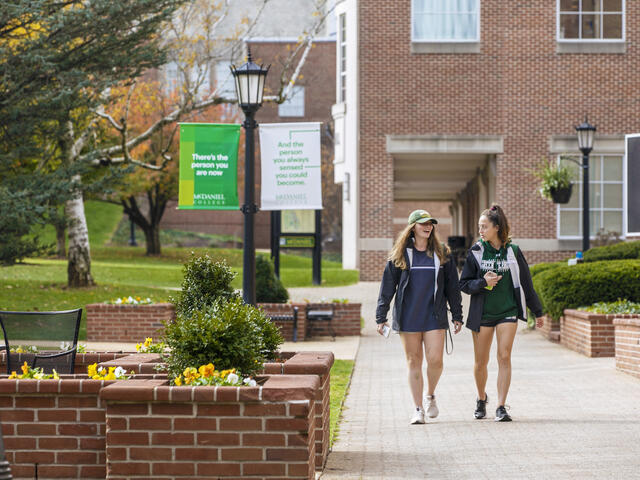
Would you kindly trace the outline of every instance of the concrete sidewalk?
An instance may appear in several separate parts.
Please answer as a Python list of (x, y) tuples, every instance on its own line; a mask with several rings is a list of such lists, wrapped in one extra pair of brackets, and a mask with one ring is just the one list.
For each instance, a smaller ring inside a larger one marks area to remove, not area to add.
[[(455, 339), (454, 355), (445, 356), (445, 369), (437, 391), (440, 416), (424, 425), (408, 425), (412, 406), (406, 378), (406, 364), (398, 335), (392, 334), (387, 340), (376, 334), (373, 318), (378, 284), (371, 282), (341, 288), (339, 296), (362, 300), (365, 325), (356, 359), (356, 365), (339, 432), (321, 479), (425, 478), (444, 479), (623, 479), (640, 478), (640, 379), (616, 372), (613, 358), (587, 358), (543, 339), (539, 334), (525, 330), (522, 322), (514, 345), (512, 385), (507, 403), (511, 405), (512, 423), (497, 423), (492, 420), (496, 405), (496, 378), (495, 343), (489, 370), (489, 420), (473, 420), (476, 396), (472, 372), (473, 356), (470, 330), (465, 328)], [(329, 299), (331, 293), (324, 289), (316, 289)]]

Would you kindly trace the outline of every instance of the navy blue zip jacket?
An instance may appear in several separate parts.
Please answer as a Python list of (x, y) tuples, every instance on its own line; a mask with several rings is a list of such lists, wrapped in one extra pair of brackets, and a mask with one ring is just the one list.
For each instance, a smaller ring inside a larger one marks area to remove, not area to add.
[[(471, 295), (469, 310), (467, 318), (467, 328), (476, 331), (480, 330), (485, 296), (489, 291), (485, 289), (487, 283), (483, 276), (480, 266), (484, 250), (481, 242), (477, 242), (470, 249), (467, 256), (460, 279), (460, 287), (463, 292)], [(529, 268), (524, 256), (519, 248), (513, 244), (509, 244), (507, 248), (507, 260), (509, 265), (518, 312), (517, 318), (526, 321), (527, 315), (527, 306), (537, 318), (543, 315), (543, 308), (533, 286)]]
[[(456, 265), (452, 256), (448, 256), (448, 261), (442, 265), (437, 254), (434, 254), (434, 263), (436, 274), (434, 308), (440, 329), (449, 329), (447, 314), (447, 301), (452, 315), (452, 320), (463, 323), (462, 314), (461, 296)], [(392, 261), (388, 261), (383, 274), (376, 311), (376, 323), (386, 323), (391, 300), (395, 297), (392, 328), (397, 331), (401, 330), (402, 320), (403, 296), (410, 277), (410, 269), (403, 270), (395, 266)], [(410, 247), (404, 250), (407, 265), (411, 265), (413, 251)]]

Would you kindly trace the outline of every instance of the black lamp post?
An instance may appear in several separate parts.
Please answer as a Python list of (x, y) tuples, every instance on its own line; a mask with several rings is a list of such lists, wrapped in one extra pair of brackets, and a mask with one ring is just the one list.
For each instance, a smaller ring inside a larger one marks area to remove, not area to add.
[(231, 70), (235, 80), (238, 103), (246, 116), (243, 125), (245, 132), (245, 187), (244, 204), (241, 208), (244, 215), (243, 277), (243, 299), (245, 303), (255, 305), (256, 301), (255, 284), (255, 255), (254, 232), (254, 217), (258, 209), (255, 203), (254, 166), (255, 155), (254, 146), (254, 131), (258, 124), (254, 121), (255, 114), (262, 104), (265, 81), (269, 68), (253, 63), (250, 50), (249, 49), (247, 62), (240, 67), (231, 66)]
[(585, 116), (585, 121), (576, 127), (579, 148), (583, 155), (582, 167), (583, 171), (583, 242), (582, 251), (585, 252), (590, 248), (590, 226), (589, 222), (590, 218), (589, 205), (589, 155), (593, 148), (594, 138), (596, 127), (590, 124)]

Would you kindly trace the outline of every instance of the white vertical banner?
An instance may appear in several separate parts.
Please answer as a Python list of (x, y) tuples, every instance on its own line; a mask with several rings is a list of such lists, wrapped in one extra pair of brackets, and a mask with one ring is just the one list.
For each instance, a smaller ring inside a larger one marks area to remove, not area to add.
[(322, 209), (321, 170), (320, 122), (311, 122), (307, 123), (293, 123), (259, 124), (261, 160), (261, 210), (279, 210)]

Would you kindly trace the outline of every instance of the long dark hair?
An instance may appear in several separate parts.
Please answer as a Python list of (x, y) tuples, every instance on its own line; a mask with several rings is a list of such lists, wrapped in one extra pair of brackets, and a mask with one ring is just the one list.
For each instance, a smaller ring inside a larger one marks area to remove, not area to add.
[(511, 242), (510, 229), (506, 215), (500, 206), (494, 203), (489, 209), (485, 209), (480, 215), (487, 217), (493, 224), (493, 225), (498, 227), (498, 236), (503, 246), (510, 242)]

